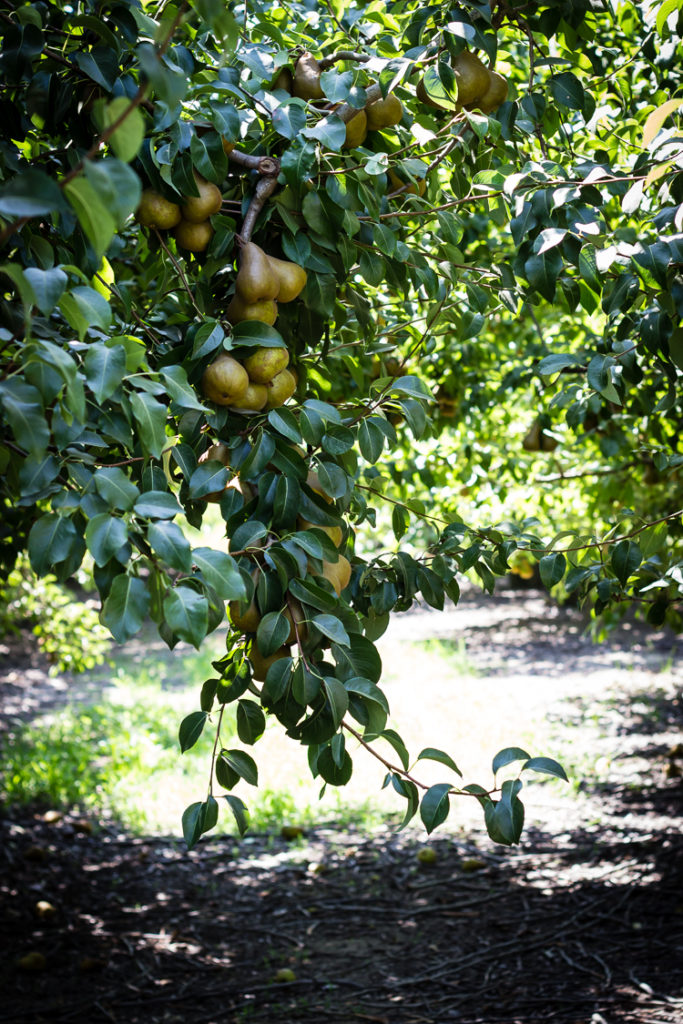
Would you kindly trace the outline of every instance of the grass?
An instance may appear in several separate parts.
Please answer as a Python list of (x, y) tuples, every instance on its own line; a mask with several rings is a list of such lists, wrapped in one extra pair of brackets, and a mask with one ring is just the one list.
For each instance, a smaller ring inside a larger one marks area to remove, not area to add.
[[(56, 807), (77, 806), (98, 816), (112, 817), (134, 832), (179, 833), (183, 809), (206, 795), (214, 733), (210, 723), (194, 747), (181, 755), (178, 742), (178, 727), (184, 716), (197, 709), (200, 683), (212, 674), (211, 661), (219, 655), (222, 641), (218, 638), (199, 652), (182, 649), (173, 653), (161, 646), (158, 653), (144, 654), (137, 650), (116, 652), (116, 667), (109, 676), (101, 699), (93, 703), (71, 705), (28, 724), (14, 723), (8, 735), (0, 769), (0, 787), (6, 804), (35, 802)], [(241, 780), (235, 791), (249, 807), (252, 830), (274, 830), (287, 823), (306, 827), (330, 819), (367, 828), (377, 826), (385, 815), (368, 801), (345, 800), (344, 792), (329, 787), (322, 802), (318, 800), (320, 781), (309, 778), (305, 748), (299, 747), (285, 759), (280, 753), (281, 729), (274, 722), (252, 751), (260, 770), (259, 787), (253, 789)], [(221, 736), (223, 745), (245, 748), (237, 735), (233, 708), (224, 715)], [(227, 833), (236, 831), (230, 811), (224, 803), (218, 827)], [(284, 746), (294, 746), (284, 738)]]

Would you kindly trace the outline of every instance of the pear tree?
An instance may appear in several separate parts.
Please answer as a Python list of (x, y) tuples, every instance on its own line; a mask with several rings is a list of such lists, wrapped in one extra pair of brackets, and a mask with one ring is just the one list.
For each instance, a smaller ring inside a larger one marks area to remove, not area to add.
[[(101, 622), (123, 643), (152, 620), (167, 645), (193, 644), (227, 624), (226, 649), (208, 680), (198, 682), (198, 709), (179, 724), (183, 751), (207, 729), (215, 736), (210, 788), (183, 815), (189, 846), (217, 824), (220, 800), (244, 830), (249, 812), (235, 788), (258, 779), (253, 748), (271, 717), (303, 748), (322, 787), (348, 784), (359, 745), (380, 761), (408, 822), (418, 813), (429, 832), (445, 821), (456, 798), (479, 801), (492, 840), (515, 844), (523, 828), (523, 772), (565, 776), (557, 762), (513, 746), (494, 755), (491, 780), (463, 786), (455, 752), (428, 748), (413, 757), (389, 722), (377, 642), (395, 611), (458, 600), (464, 576), (489, 589), (522, 561), (559, 597), (574, 596), (603, 628), (630, 609), (655, 625), (681, 625), (680, 373), (683, 368), (683, 176), (680, 169), (681, 2), (464, 0), (460, 3), (262, 3), (34, 0), (0, 13), (3, 107), (0, 154), (0, 478), (2, 571), (26, 552), (35, 573), (65, 581), (88, 564), (101, 599)], [(218, 512), (223, 540), (214, 546), (190, 539)], [(241, 747), (224, 748), (220, 724), (234, 710)], [(419, 776), (424, 759), (440, 764), (444, 781), (428, 786)]]

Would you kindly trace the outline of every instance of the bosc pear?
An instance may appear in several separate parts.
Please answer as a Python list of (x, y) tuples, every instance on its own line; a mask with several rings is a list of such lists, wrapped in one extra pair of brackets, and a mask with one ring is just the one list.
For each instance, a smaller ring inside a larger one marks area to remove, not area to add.
[(289, 363), (289, 351), (283, 347), (257, 347), (244, 361), (244, 366), (252, 382), (259, 384), (269, 384)]
[(168, 230), (176, 226), (181, 221), (181, 211), (178, 205), (168, 200), (158, 192), (147, 188), (143, 193), (135, 215), (138, 222), (144, 226), (156, 228), (160, 230)]
[(489, 87), (489, 71), (476, 55), (464, 49), (453, 61), (453, 69), (457, 86), (457, 95), (458, 103), (465, 106), (473, 103), (486, 93)]
[(272, 256), (266, 256), (276, 276), (279, 286), (278, 292), (274, 297), (277, 301), (285, 303), (290, 302), (297, 298), (305, 286), (307, 281), (306, 271), (296, 263), (282, 260)]
[(396, 125), (401, 121), (403, 114), (403, 107), (399, 98), (393, 93), (389, 93), (387, 96), (370, 104), (365, 108), (367, 119), (367, 130), (378, 130)]
[(181, 219), (174, 230), (174, 235), (177, 243), (181, 248), (193, 252), (200, 252), (206, 249), (214, 233), (214, 229), (208, 220), (196, 223)]
[(255, 383), (251, 380), (245, 392), (230, 408), (242, 414), (254, 414), (262, 410), (266, 404), (268, 396), (268, 392), (265, 384)]
[(482, 113), (487, 114), (492, 112), (498, 108), (506, 99), (508, 94), (508, 82), (503, 76), (496, 72), (489, 72), (489, 86), (486, 92), (481, 96), (472, 105), (475, 109), (478, 108)]
[(367, 135), (367, 117), (365, 110), (361, 110), (346, 123), (346, 133), (343, 148), (353, 149), (359, 146), (364, 142)]
[(278, 407), (284, 404), (295, 392), (297, 385), (296, 379), (293, 373), (287, 367), (278, 373), (266, 386), (268, 390), (268, 396), (266, 404), (266, 409), (270, 410)]
[(280, 287), (279, 278), (272, 265), (272, 261), (258, 245), (250, 241), (242, 249), (240, 257), (240, 267), (235, 283), (236, 291), (245, 304), (252, 304), (265, 300), (273, 300), (277, 298)]
[(186, 197), (182, 210), (183, 219), (192, 223), (201, 223), (220, 210), (222, 203), (222, 196), (218, 187), (195, 173), (195, 182), (199, 193), (197, 197)]
[(296, 63), (294, 74), (292, 93), (295, 97), (306, 100), (317, 100), (325, 98), (320, 82), (321, 70), (317, 61), (310, 52), (305, 51)]
[(222, 353), (206, 368), (202, 377), (202, 388), (205, 395), (208, 399), (218, 405), (230, 406), (240, 399), (247, 389), (249, 384), (249, 378), (247, 372), (241, 364), (227, 353)]
[(254, 680), (259, 681), (265, 681), (268, 670), (276, 661), (290, 656), (290, 652), (289, 647), (283, 646), (267, 657), (262, 655), (255, 641), (251, 642), (247, 653), (252, 666)]
[(323, 561), (322, 566), (322, 576), (330, 582), (338, 596), (339, 596), (349, 583), (351, 578), (351, 564), (345, 556), (340, 555), (337, 562), (331, 562)]
[(265, 323), (272, 326), (277, 318), (277, 303), (271, 299), (262, 299), (253, 303), (246, 303), (238, 292), (233, 297), (226, 310), (226, 315), (231, 324), (236, 324), (246, 320), (253, 320)]

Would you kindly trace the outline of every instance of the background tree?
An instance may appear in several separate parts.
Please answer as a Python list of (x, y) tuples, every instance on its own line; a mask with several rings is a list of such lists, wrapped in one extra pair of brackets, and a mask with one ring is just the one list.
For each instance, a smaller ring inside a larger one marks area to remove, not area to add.
[[(344, 785), (353, 771), (345, 740), (352, 736), (384, 762), (390, 784), (430, 830), (445, 820), (453, 793), (480, 800), (492, 839), (515, 843), (523, 825), (519, 775), (497, 780), (506, 764), (562, 775), (557, 763), (513, 748), (496, 756), (491, 787), (421, 784), (399, 735), (386, 727), (388, 709), (375, 645), (391, 614), (421, 597), (436, 608), (459, 597), (458, 577), (474, 572), (488, 591), (511, 564), (526, 572), (537, 561), (544, 586), (575, 594), (606, 622), (633, 606), (654, 624), (680, 624), (679, 378), (681, 365), (681, 147), (675, 122), (680, 84), (680, 2), (464, 2), (457, 5), (308, 3), (227, 5), (209, 0), (178, 4), (29, 3), (1, 13), (4, 126), (0, 145), (2, 242), (2, 564), (8, 572), (26, 549), (35, 572), (67, 580), (90, 558), (106, 627), (124, 642), (151, 616), (165, 641), (199, 644), (231, 611), (227, 650), (179, 733), (186, 750), (209, 723), (216, 731), (209, 796), (186, 811), (183, 830), (191, 845), (217, 821), (216, 783), (243, 828), (247, 809), (231, 791), (238, 781), (257, 782), (257, 764), (244, 749), (222, 749), (219, 730), (225, 707), (236, 701), (239, 736), (246, 747), (259, 739), (269, 713), (307, 750), (311, 769), (325, 784)], [(228, 544), (195, 544), (192, 531), (217, 504)], [(394, 530), (396, 549), (373, 546), (377, 518)], [(449, 753), (428, 748), (418, 756), (441, 762), (446, 777), (459, 770)]]

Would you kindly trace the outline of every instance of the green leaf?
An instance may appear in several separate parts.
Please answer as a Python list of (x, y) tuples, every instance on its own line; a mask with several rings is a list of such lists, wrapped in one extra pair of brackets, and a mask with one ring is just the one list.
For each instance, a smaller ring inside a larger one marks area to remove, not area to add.
[(583, 86), (576, 76), (571, 72), (564, 72), (551, 79), (550, 84), (550, 90), (556, 102), (570, 109), (578, 110), (582, 110), (585, 100)]
[(193, 549), (192, 558), (203, 577), (222, 600), (229, 601), (246, 599), (246, 586), (235, 561), (229, 554), (206, 547), (201, 547)]
[[(126, 524), (123, 519), (111, 516), (105, 512), (93, 517), (88, 523), (85, 533), (85, 538), (88, 549), (92, 555), (96, 565), (101, 566), (105, 565), (111, 558), (116, 557), (126, 543), (128, 536)], [(127, 561), (125, 554), (121, 561)]]
[(430, 834), (447, 819), (450, 808), (449, 792), (452, 787), (447, 783), (432, 785), (423, 796), (420, 805), (420, 815), (426, 831)]
[(134, 636), (141, 628), (150, 606), (150, 594), (144, 582), (140, 578), (121, 574), (114, 579), (108, 596), (104, 603), (100, 618), (102, 622), (110, 631), (117, 642), (122, 643)]
[(517, 780), (508, 780), (503, 783), (501, 799), (497, 801), (492, 801), (485, 805), (485, 821), (488, 833), (493, 841), (506, 845), (513, 845), (519, 841), (524, 822), (524, 808), (517, 795), (521, 788), (521, 782)]
[(385, 729), (380, 735), (381, 738), (386, 740), (392, 747), (399, 757), (404, 770), (408, 770), (410, 762), (409, 754), (400, 736), (393, 729)]
[(248, 830), (250, 817), (245, 804), (240, 798), (227, 793), (224, 797), (233, 814), (238, 830), (239, 835), (243, 837)]
[(259, 650), (264, 657), (268, 657), (282, 647), (287, 639), (290, 629), (290, 623), (282, 612), (275, 611), (265, 614), (258, 625), (256, 636), (256, 642)]
[[(82, 229), (93, 248), (98, 258), (102, 257), (107, 250), (117, 229), (116, 221), (92, 184), (84, 175), (80, 175), (64, 186), (64, 191), (75, 212)], [(62, 307), (63, 314), (68, 317), (66, 310)], [(98, 296), (104, 301), (103, 296)]]
[(565, 781), (569, 781), (564, 768), (556, 761), (550, 758), (544, 757), (535, 757), (528, 760), (523, 766), (523, 770), (529, 769), (539, 773), (547, 774), (561, 779)]
[(166, 427), (167, 411), (165, 406), (155, 400), (151, 395), (144, 392), (132, 392), (129, 397), (133, 414), (139, 429), (139, 436), (145, 451), (150, 455), (156, 458), (160, 458), (168, 440), (166, 433)]
[(50, 441), (50, 431), (44, 415), (41, 395), (36, 388), (17, 378), (0, 382), (0, 399), (6, 416), (16, 439), (24, 449), (37, 456), (43, 455)]
[(188, 586), (180, 584), (168, 591), (163, 601), (163, 609), (165, 621), (174, 636), (191, 644), (197, 649), (208, 632), (208, 614), (209, 608), (207, 598)]
[(28, 553), (32, 568), (38, 575), (45, 575), (56, 565), (68, 558), (73, 548), (74, 544), (79, 538), (75, 527), (71, 520), (53, 513), (48, 513), (38, 518), (31, 528), (28, 540)]
[(350, 781), (353, 771), (352, 760), (348, 752), (344, 750), (340, 766), (336, 761), (331, 748), (328, 744), (323, 749), (317, 758), (316, 767), (318, 772), (323, 780), (330, 785), (339, 786), (345, 785)]
[(531, 756), (524, 750), (517, 747), (511, 747), (503, 749), (496, 754), (492, 763), (492, 769), (494, 776), (503, 767), (513, 762), (522, 760), (526, 761)]
[(567, 563), (563, 554), (558, 552), (549, 554), (540, 559), (539, 566), (539, 570), (542, 583), (548, 589), (550, 589), (563, 579)]
[(282, 435), (295, 444), (301, 444), (302, 439), (297, 420), (293, 413), (289, 410), (285, 408), (271, 410), (268, 415), (268, 420), (273, 427)]
[(273, 347), (277, 348), (286, 347), (283, 337), (274, 327), (257, 320), (245, 320), (233, 326), (233, 337), (235, 346), (254, 347)]
[(102, 342), (96, 342), (88, 348), (84, 361), (84, 366), (87, 382), (99, 404), (111, 397), (120, 385), (126, 370), (126, 354), (124, 349), (121, 345), (109, 346)]
[(109, 144), (119, 158), (127, 163), (134, 159), (138, 154), (145, 135), (145, 125), (143, 117), (138, 107), (132, 106), (131, 100), (126, 97), (117, 97), (108, 103), (101, 100), (96, 102), (93, 113), (97, 126), (101, 132), (108, 131), (116, 122), (122, 121), (109, 138)]
[(312, 624), (322, 633), (334, 642), (345, 647), (350, 647), (350, 641), (349, 636), (339, 619), (331, 615), (325, 614), (313, 616)]
[(323, 680), (323, 686), (332, 717), (335, 729), (338, 728), (349, 705), (349, 695), (344, 685), (334, 677), (326, 676)]
[(189, 851), (195, 846), (202, 834), (208, 832), (216, 825), (218, 817), (218, 806), (215, 798), (209, 796), (205, 802), (198, 802), (191, 805), (184, 812), (182, 818), (183, 834)]
[(416, 760), (424, 759), (433, 760), (442, 764), (452, 769), (458, 776), (462, 777), (462, 773), (453, 760), (448, 754), (436, 748), (424, 748), (418, 756)]
[(114, 159), (105, 159), (94, 162), (88, 161), (85, 166), (86, 179), (96, 192), (99, 201), (113, 218), (117, 228), (122, 228), (139, 206), (142, 192), (140, 180), (135, 172), (122, 161)]
[(60, 188), (55, 181), (43, 172), (33, 168), (28, 168), (21, 171), (0, 189), (0, 215), (9, 218), (29, 218), (50, 213), (64, 207), (64, 202)]
[(210, 460), (199, 465), (192, 474), (189, 481), (189, 494), (191, 498), (197, 499), (222, 492), (225, 488), (231, 476), (230, 472), (219, 460)]
[(122, 511), (130, 510), (140, 493), (138, 488), (126, 475), (120, 467), (104, 467), (97, 470), (93, 478), (93, 482), (98, 492), (108, 504), (112, 508)]
[(112, 316), (109, 304), (98, 292), (89, 287), (79, 286), (64, 294), (60, 300), (59, 307), (70, 326), (77, 332), (79, 340), (83, 340), (87, 332), (93, 327), (106, 332), (110, 325)]
[(238, 700), (236, 719), (238, 735), (242, 743), (253, 744), (263, 735), (266, 725), (266, 720), (260, 706), (254, 701), (247, 699)]
[(47, 270), (43, 270), (34, 267), (30, 267), (22, 271), (32, 290), (36, 305), (45, 316), (49, 315), (58, 303), (66, 288), (68, 283), (67, 275), (59, 268), (54, 268)]
[(220, 759), (226, 763), (239, 777), (244, 779), (249, 785), (258, 786), (258, 771), (257, 766), (252, 757), (245, 752), (237, 749), (227, 750), (225, 749), (220, 752)]
[(619, 582), (624, 586), (627, 582), (629, 578), (638, 568), (642, 561), (642, 553), (640, 547), (635, 541), (627, 540), (622, 540), (615, 545), (611, 555), (611, 566)]
[(154, 519), (171, 519), (180, 512), (181, 508), (174, 495), (164, 491), (151, 490), (145, 492), (138, 497), (133, 507), (135, 514), (143, 518)]
[(368, 463), (374, 464), (380, 457), (383, 450), (385, 439), (384, 434), (377, 424), (369, 420), (365, 419), (361, 423), (358, 430), (358, 440), (361, 453)]
[(181, 753), (183, 753), (194, 746), (200, 737), (208, 718), (208, 714), (203, 711), (197, 711), (191, 713), (183, 719), (179, 728), (179, 741)]
[(185, 537), (182, 530), (177, 524), (166, 521), (150, 522), (147, 532), (147, 539), (154, 552), (170, 567), (186, 573), (191, 572), (192, 562), (192, 553), (189, 541)]

